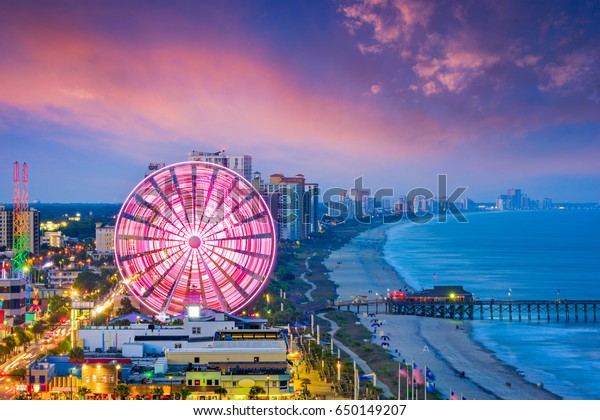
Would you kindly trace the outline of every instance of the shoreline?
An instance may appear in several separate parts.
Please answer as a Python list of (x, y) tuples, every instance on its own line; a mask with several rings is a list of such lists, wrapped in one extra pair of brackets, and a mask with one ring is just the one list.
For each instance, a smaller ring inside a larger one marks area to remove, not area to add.
[[(451, 391), (468, 399), (530, 399), (534, 400), (557, 399), (561, 397), (528, 381), (518, 369), (499, 360), (493, 352), (474, 340), (471, 333), (472, 327), (468, 321), (393, 315), (377, 315), (378, 319), (383, 322), (379, 332), (390, 337), (390, 354), (399, 362), (405, 361), (410, 364), (413, 359), (421, 369), (426, 364), (436, 375), (436, 387), (446, 399)], [(336, 290), (340, 299), (347, 299), (354, 295), (378, 296), (399, 288), (413, 289), (385, 259), (383, 249), (387, 236), (387, 229), (394, 225), (383, 225), (365, 231), (341, 248), (332, 252), (324, 264), (330, 271), (330, 278), (336, 285)], [(370, 330), (371, 317), (366, 314), (359, 314), (360, 321)], [(372, 342), (380, 345), (379, 336)], [(458, 372), (465, 372), (465, 377), (461, 378)]]

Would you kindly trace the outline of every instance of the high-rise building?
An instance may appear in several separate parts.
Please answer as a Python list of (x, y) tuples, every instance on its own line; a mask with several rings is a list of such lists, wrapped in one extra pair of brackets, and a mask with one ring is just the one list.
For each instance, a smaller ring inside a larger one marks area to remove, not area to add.
[(541, 208), (544, 209), (552, 209), (553, 207), (552, 199), (550, 198), (543, 198), (541, 205)]
[[(298, 240), (307, 238), (310, 234), (318, 230), (319, 185), (315, 183), (306, 183), (302, 174), (291, 177), (278, 173), (270, 176), (269, 184), (264, 184), (264, 191), (276, 224), (278, 239), (283, 240)], [(253, 179), (253, 185), (261, 185), (260, 176)]]
[(304, 216), (305, 236), (318, 231), (319, 225), (319, 194), (320, 196), (319, 184), (315, 183), (305, 183), (304, 188)]
[(35, 255), (39, 255), (40, 251), (41, 240), (40, 217), (40, 213), (37, 209), (29, 208), (29, 221), (30, 233), (29, 231), (30, 239), (30, 252)]
[[(13, 245), (13, 221), (14, 219), (12, 210), (6, 210), (4, 207), (0, 206), (0, 247), (5, 247), (8, 249), (12, 249)], [(40, 238), (41, 234), (40, 229), (40, 213), (37, 209), (30, 208), (28, 212), (29, 222), (29, 238), (30, 242), (29, 246), (29, 250), (33, 255), (38, 255), (40, 251)]]
[(248, 155), (236, 155), (226, 154), (225, 149), (217, 152), (209, 152), (193, 151), (188, 154), (188, 161), (199, 161), (217, 164), (228, 168), (234, 171), (252, 183), (253, 178), (252, 167), (252, 156)]
[(97, 253), (109, 254), (114, 252), (114, 234), (115, 226), (106, 226), (99, 223), (96, 226), (96, 249)]
[(513, 210), (519, 209), (523, 208), (522, 204), (522, 190), (520, 189), (509, 189), (508, 192), (508, 199), (507, 208)]
[(303, 175), (299, 174), (294, 177), (286, 177), (282, 174), (272, 174), (269, 183), (265, 185), (266, 191), (272, 208), (276, 209), (273, 215), (276, 222), (277, 235), (279, 240), (299, 240), (305, 237), (303, 224), (304, 214), (303, 196), (305, 180)]
[(147, 170), (144, 175), (144, 177), (147, 177), (154, 172), (165, 167), (167, 165), (164, 163), (152, 162), (148, 164)]
[(0, 206), (0, 248), (12, 249), (13, 227), (13, 215), (12, 211), (7, 211), (4, 206)]

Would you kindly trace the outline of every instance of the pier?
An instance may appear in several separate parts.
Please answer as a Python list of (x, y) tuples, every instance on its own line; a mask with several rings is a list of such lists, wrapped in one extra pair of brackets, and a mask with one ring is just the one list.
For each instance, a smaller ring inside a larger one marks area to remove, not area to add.
[(433, 302), (423, 301), (383, 299), (375, 299), (373, 300), (357, 300), (337, 301), (330, 304), (328, 308), (351, 311), (359, 313), (410, 315), (451, 319), (471, 320), (480, 319), (494, 320), (543, 321), (597, 321), (599, 316), (600, 300), (477, 300), (466, 302), (455, 302), (450, 300), (442, 302), (438, 301)]

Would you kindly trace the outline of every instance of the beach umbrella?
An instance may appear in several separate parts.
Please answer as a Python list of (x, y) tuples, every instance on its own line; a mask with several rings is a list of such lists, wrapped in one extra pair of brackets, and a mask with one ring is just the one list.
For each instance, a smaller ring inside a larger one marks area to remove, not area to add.
[(390, 339), (390, 337), (386, 335), (385, 335), (381, 337), (381, 340), (385, 341), (389, 341)]
[(450, 398), (448, 399), (453, 400), (460, 400), (460, 397), (452, 391), (450, 391)]
[(375, 314), (371, 313), (369, 313), (368, 316), (371, 317), (375, 317)]
[(381, 345), (383, 347), (389, 347), (389, 343), (385, 342), (382, 342)]

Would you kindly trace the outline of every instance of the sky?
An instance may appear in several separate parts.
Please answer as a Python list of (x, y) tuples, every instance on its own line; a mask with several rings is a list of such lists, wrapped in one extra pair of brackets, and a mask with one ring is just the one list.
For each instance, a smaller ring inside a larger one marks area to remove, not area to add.
[(122, 202), (144, 175), (148, 162), (183, 162), (191, 149), (253, 155), (253, 169), (268, 177), (271, 173), (304, 174), (308, 180), (329, 187), (349, 188), (358, 176), (368, 188), (393, 188), (397, 196), (419, 186), (436, 190), (437, 174), (447, 174), (450, 192), (457, 186), (468, 186), (467, 195), (477, 201), (490, 201), (514, 186), (535, 198), (551, 197), (556, 201), (600, 201), (600, 1), (419, 1), (411, 0), (215, 1), (3, 1), (0, 16), (0, 202), (11, 202), (13, 161), (29, 163), (29, 199), (45, 202)]

